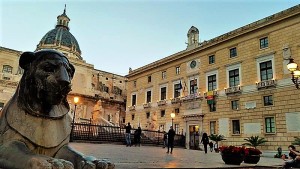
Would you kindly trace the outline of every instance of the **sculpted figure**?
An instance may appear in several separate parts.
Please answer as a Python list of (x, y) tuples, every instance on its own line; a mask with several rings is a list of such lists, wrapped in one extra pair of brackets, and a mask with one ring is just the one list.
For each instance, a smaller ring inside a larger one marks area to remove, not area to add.
[(0, 169), (47, 169), (91, 169), (114, 168), (114, 165), (108, 161), (100, 160), (90, 156), (86, 156), (76, 151), (68, 146), (71, 128), (71, 118), (68, 114), (70, 108), (67, 102), (67, 95), (71, 90), (71, 83), (75, 70), (73, 66), (63, 54), (54, 50), (43, 50), (35, 52), (24, 52), (21, 56), (19, 62), (20, 67), (24, 69), (24, 73), (18, 86), (16, 92), (11, 99), (5, 106), (0, 114)]

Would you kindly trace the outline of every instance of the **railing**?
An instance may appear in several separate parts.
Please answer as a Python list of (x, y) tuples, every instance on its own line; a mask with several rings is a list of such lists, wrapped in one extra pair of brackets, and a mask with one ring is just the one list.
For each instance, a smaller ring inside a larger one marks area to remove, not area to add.
[(3, 73), (0, 73), (0, 80), (5, 80), (13, 82), (19, 82), (22, 76), (22, 74), (18, 74), (16, 75), (9, 73), (3, 72), (5, 73), (1, 72)]
[[(99, 142), (107, 142), (111, 143), (114, 142), (118, 142), (122, 144), (126, 144), (125, 137), (125, 128), (122, 128), (114, 126), (110, 126), (98, 125), (82, 123), (75, 123), (74, 126), (73, 137), (73, 141)], [(142, 130), (141, 140), (141, 144), (156, 145), (163, 145), (163, 132), (157, 131), (146, 130)], [(185, 145), (185, 136), (176, 134), (174, 140), (174, 145), (180, 147), (184, 147)], [(131, 136), (132, 144), (134, 144), (134, 134), (135, 129), (131, 129)]]
[(176, 97), (176, 98), (171, 99), (171, 103), (174, 104), (180, 103), (181, 101), (180, 97)]
[(199, 93), (195, 93), (193, 94), (192, 94), (182, 97), (183, 102), (188, 102), (196, 100), (202, 99), (201, 95)]
[(259, 82), (256, 83), (257, 89), (266, 88), (271, 87), (275, 87), (276, 85), (276, 80), (274, 79), (270, 79), (272, 80), (267, 80)]
[(135, 109), (135, 105), (133, 106), (129, 106), (129, 110), (132, 111), (136, 110)]
[(241, 92), (241, 86), (232, 86), (234, 87), (230, 87), (225, 89), (225, 93), (228, 95), (228, 94), (239, 93)]
[(150, 102), (148, 103), (143, 104), (143, 107), (146, 108), (150, 108), (151, 107), (151, 103)]
[(158, 106), (161, 106), (166, 105), (166, 100), (161, 100), (157, 102)]

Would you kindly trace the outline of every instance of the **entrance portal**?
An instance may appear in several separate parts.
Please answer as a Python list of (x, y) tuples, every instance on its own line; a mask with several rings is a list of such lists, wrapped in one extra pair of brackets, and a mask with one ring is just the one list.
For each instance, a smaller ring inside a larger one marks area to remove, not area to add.
[(198, 150), (200, 149), (199, 146), (199, 126), (197, 125), (191, 125), (189, 126), (190, 142), (190, 149), (194, 149)]

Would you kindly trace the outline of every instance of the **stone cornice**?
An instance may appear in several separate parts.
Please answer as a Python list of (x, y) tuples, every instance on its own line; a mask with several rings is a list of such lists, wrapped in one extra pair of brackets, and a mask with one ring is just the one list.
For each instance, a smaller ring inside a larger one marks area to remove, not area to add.
[(19, 51), (7, 48), (0, 46), (0, 50), (2, 50), (8, 52), (16, 53), (21, 54), (22, 52), (23, 51)]
[(143, 66), (132, 71), (127, 75), (125, 77), (129, 78), (131, 77), (150, 70), (151, 69), (158, 67), (176, 60), (183, 58), (188, 55), (205, 49), (226, 41), (250, 32), (271, 24), (278, 22), (286, 18), (287, 18), (300, 14), (300, 5), (296, 5), (296, 6), (290, 8), (272, 15), (259, 20), (239, 28), (219, 36), (204, 42), (200, 43), (199, 47), (196, 48), (191, 50), (184, 50), (156, 61), (147, 65)]

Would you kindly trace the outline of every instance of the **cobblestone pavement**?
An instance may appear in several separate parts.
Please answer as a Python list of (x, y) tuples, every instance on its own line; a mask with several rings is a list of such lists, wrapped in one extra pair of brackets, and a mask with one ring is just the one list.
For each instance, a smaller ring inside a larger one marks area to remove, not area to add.
[[(167, 149), (165, 148), (152, 146), (130, 147), (126, 147), (125, 145), (105, 144), (76, 143), (70, 143), (71, 147), (85, 154), (94, 156), (98, 158), (107, 159), (114, 163), (116, 165), (116, 169), (154, 168), (224, 168), (222, 167), (231, 168), (235, 168), (238, 166), (230, 165), (226, 165), (222, 160), (220, 154), (213, 152), (209, 152), (205, 155), (204, 151), (183, 149), (184, 148), (174, 148), (173, 154), (166, 154)], [(261, 157), (261, 158), (258, 164), (247, 164), (243, 163), (240, 165), (245, 167), (249, 166), (269, 166), (278, 166), (282, 165), (283, 161), (281, 159), (277, 159), (268, 157)]]

